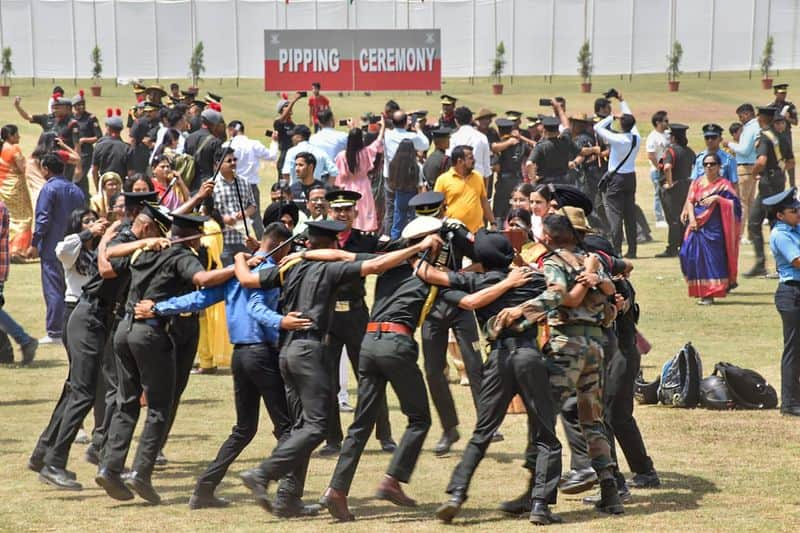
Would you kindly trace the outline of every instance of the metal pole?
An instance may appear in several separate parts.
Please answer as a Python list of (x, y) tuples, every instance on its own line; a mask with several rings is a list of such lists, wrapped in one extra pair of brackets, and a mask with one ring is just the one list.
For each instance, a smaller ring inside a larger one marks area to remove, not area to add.
[(36, 58), (35, 35), (35, 31), (33, 11), (33, 3), (31, 0), (29, 3), (29, 19), (31, 51), (32, 73), (32, 84), (35, 88), (36, 80)]
[(346, 9), (346, 28), (349, 29), (350, 27), (350, 6), (348, 1), (345, 5)]
[(595, 49), (595, 35), (596, 17), (595, 2), (592, 0), (590, 9), (591, 13), (591, 24), (589, 32), (590, 49), (593, 53)]
[(511, 83), (513, 84), (515, 72), (516, 48), (516, 0), (512, 0), (511, 7), (512, 12), (511, 21), (512, 25), (511, 32)]
[(97, 27), (96, 4), (96, 0), (92, 0), (92, 9), (93, 27), (94, 43), (96, 47), (98, 44)]
[(195, 19), (195, 9), (194, 0), (190, 0), (190, 17), (191, 29), (190, 27), (191, 33), (191, 52), (193, 55), (196, 45)]
[(406, 9), (407, 25), (407, 29), (410, 29), (410, 0), (406, 0)]
[(472, 15), (471, 19), (472, 27), (472, 37), (471, 41), (472, 53), (472, 70), (471, 83), (474, 83), (474, 79), (476, 75), (476, 71), (475, 67), (476, 61), (476, 48), (475, 44), (476, 36), (476, 0), (472, 0)]
[(287, 29), (288, 29), (288, 3), (284, 3), (284, 28)]
[(393, 29), (397, 29), (397, 0), (393, 0)]
[(119, 78), (119, 65), (118, 42), (117, 21), (117, 17), (116, 0), (112, 0), (112, 26), (113, 32), (114, 54), (115, 83), (115, 86), (118, 82)]
[(634, 44), (635, 24), (635, 14), (636, 0), (631, 0), (631, 20), (630, 24), (631, 32), (630, 40), (629, 61), (629, 81), (632, 81), (632, 77), (634, 68), (634, 56), (635, 48)]
[(160, 80), (159, 55), (158, 23), (157, 8), (157, 0), (153, 0), (153, 14), (154, 40), (155, 48), (154, 52), (155, 60), (155, 73), (156, 81)]
[(549, 79), (551, 84), (554, 71), (554, 42), (556, 22), (555, 23), (556, 15), (556, 0), (552, 0), (551, 3), (551, 27), (550, 50), (550, 72)]
[(77, 56), (76, 33), (75, 8), (75, 0), (71, 0), (70, 4), (71, 18), (72, 43), (73, 61), (73, 81), (75, 86), (77, 86)]
[(795, 0), (794, 3), (793, 16), (792, 41), (792, 51), (791, 68), (795, 68), (796, 58), (796, 54), (795, 50), (797, 35), (797, 28), (798, 6), (798, 0)]
[(2, 2), (0, 2), (0, 48), (1, 50), (4, 46), (3, 27), (2, 6)]
[(749, 66), (749, 79), (752, 79), (752, 69), (754, 62), (755, 37), (756, 13), (756, 0), (752, 0), (751, 21), (752, 19), (750, 38), (751, 36), (751, 44)]
[(431, 0), (432, 16), (432, 27), (436, 29), (436, 7), (435, 0)]
[(711, 21), (710, 42), (709, 65), (708, 78), (710, 81), (713, 69), (714, 49), (715, 34), (716, 6), (716, 0), (711, 0), (712, 5), (711, 8)]
[(314, 27), (315, 29), (319, 29), (318, 22), (318, 0), (314, 0)]
[(239, 34), (238, 22), (239, 20), (239, 0), (234, 0), (234, 43), (235, 65), (236, 84), (237, 88), (239, 87), (240, 71), (240, 57)]

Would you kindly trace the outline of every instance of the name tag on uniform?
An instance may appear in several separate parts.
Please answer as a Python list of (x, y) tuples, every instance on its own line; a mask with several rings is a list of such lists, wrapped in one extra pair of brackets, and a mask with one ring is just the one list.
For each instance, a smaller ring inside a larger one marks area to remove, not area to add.
[(349, 312), (350, 310), (350, 302), (348, 301), (337, 301), (335, 305), (335, 312)]

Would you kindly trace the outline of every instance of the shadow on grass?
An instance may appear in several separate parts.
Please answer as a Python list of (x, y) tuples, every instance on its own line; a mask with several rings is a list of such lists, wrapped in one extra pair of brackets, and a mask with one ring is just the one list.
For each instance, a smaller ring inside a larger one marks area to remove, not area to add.
[(183, 405), (208, 405), (222, 402), (217, 398), (190, 398), (188, 399), (181, 399), (180, 404)]
[[(658, 472), (661, 480), (661, 488), (643, 491), (634, 490), (632, 501), (625, 505), (625, 515), (651, 515), (656, 513), (690, 511), (698, 509), (705, 495), (716, 493), (720, 491), (714, 482), (698, 476), (673, 472)], [(588, 506), (586, 510), (576, 511), (570, 511), (560, 514), (566, 523), (579, 523), (585, 521), (597, 519), (601, 515)]]
[[(774, 303), (770, 302), (747, 301), (743, 300), (740, 301), (726, 298), (727, 299), (715, 299), (713, 306), (727, 306), (731, 305), (754, 306), (765, 306), (774, 307)], [(742, 294), (737, 293), (737, 296), (744, 296)]]
[(50, 403), (54, 401), (51, 399), (16, 399), (18, 400), (4, 401), (0, 401), (0, 408), (4, 407), (36, 405)]

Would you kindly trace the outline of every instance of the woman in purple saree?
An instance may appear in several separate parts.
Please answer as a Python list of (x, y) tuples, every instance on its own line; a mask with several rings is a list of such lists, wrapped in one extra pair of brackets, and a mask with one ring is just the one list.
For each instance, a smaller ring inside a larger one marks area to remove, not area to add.
[(691, 185), (681, 217), (684, 223), (688, 224), (680, 254), (681, 268), (688, 285), (689, 296), (697, 298), (700, 305), (711, 305), (715, 298), (722, 298), (732, 289), (736, 287), (738, 269), (739, 231), (742, 216), (740, 200), (730, 182), (720, 176), (720, 159), (717, 154), (706, 154), (703, 159), (704, 175), (696, 179)]

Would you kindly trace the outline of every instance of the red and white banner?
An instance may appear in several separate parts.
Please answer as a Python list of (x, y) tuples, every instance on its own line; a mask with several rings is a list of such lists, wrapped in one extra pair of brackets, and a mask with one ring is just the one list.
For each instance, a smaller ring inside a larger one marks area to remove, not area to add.
[(346, 91), (391, 90), (441, 90), (441, 40), (440, 29), (425, 30), (265, 30), (265, 91), (307, 90), (313, 82), (319, 82), (325, 90)]

